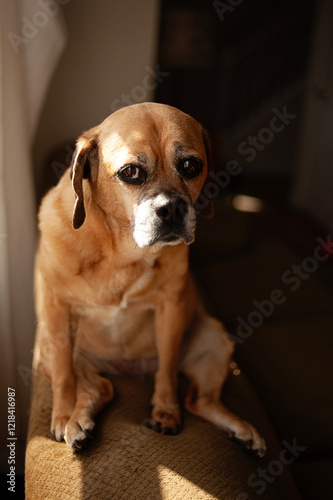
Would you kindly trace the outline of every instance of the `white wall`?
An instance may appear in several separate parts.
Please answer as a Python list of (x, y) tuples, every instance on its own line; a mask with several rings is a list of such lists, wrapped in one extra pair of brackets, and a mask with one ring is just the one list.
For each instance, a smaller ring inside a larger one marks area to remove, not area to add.
[[(99, 0), (95, 2), (88, 0), (69, 0), (68, 4), (63, 6), (63, 10), (68, 33), (68, 43), (51, 83), (40, 121), (34, 145), (34, 167), (37, 174), (37, 184), (42, 178), (42, 170), (52, 168), (47, 163), (49, 153), (58, 148), (63, 148), (72, 141), (85, 129), (97, 124), (110, 114), (112, 106), (123, 94), (130, 95), (135, 87), (142, 87), (147, 73), (147, 65), (154, 71), (156, 67), (157, 43), (159, 24), (159, 0)], [(145, 100), (153, 100), (153, 89), (149, 89)], [(153, 79), (148, 79), (150, 88)]]

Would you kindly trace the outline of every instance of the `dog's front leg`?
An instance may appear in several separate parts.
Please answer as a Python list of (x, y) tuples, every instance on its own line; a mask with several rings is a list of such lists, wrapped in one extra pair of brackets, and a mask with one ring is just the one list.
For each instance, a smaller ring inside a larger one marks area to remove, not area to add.
[(186, 324), (185, 317), (185, 307), (182, 301), (167, 301), (162, 305), (160, 305), (156, 311), (156, 342), (158, 357), (159, 368), (155, 376), (155, 385), (154, 394), (152, 400), (152, 414), (151, 427), (158, 432), (165, 434), (175, 434), (179, 431), (180, 421), (180, 413), (177, 396), (177, 376), (180, 347)]
[(68, 306), (61, 301), (52, 291), (47, 290), (45, 294), (45, 324), (48, 335), (48, 353), (44, 353), (44, 357), (50, 361), (47, 370), (51, 378), (51, 382), (53, 393), (53, 401), (51, 425), (51, 431), (57, 441), (63, 441), (65, 434), (65, 427), (70, 418), (74, 408), (76, 399), (76, 377), (73, 368), (73, 339), (71, 333), (70, 311)]

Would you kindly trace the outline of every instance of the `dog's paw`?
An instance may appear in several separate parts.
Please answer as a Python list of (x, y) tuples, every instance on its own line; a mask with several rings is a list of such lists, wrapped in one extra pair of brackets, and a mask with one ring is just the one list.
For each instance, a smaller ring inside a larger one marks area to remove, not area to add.
[(237, 424), (237, 427), (231, 430), (226, 433), (227, 437), (233, 441), (245, 447), (250, 453), (263, 457), (266, 451), (266, 445), (264, 440), (258, 432), (252, 425), (245, 421), (240, 420)]
[(83, 449), (87, 443), (91, 440), (95, 424), (90, 418), (86, 416), (81, 417), (72, 416), (66, 425), (65, 430), (64, 439), (67, 445), (72, 452), (77, 452)]
[(175, 435), (179, 433), (180, 429), (180, 415), (178, 407), (171, 410), (167, 411), (153, 407), (151, 414), (151, 418), (145, 421), (145, 426), (161, 434), (168, 435)]
[(70, 418), (69, 416), (57, 416), (53, 415), (52, 417), (51, 426), (51, 432), (55, 440), (60, 442), (65, 440), (65, 431), (66, 425)]

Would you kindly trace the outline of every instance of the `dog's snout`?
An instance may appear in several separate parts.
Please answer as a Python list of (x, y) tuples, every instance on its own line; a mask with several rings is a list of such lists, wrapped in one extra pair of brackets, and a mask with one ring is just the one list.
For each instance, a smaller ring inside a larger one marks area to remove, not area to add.
[(156, 213), (160, 219), (164, 222), (175, 223), (179, 223), (183, 221), (185, 216), (188, 212), (188, 208), (186, 203), (181, 197), (175, 197), (170, 199), (165, 203), (161, 205), (156, 208)]
[(133, 235), (135, 240), (139, 246), (150, 246), (156, 243), (175, 245), (183, 241), (188, 245), (194, 240), (195, 221), (196, 223), (195, 212), (190, 201), (183, 196), (168, 192), (158, 193), (154, 196), (146, 199), (139, 204), (136, 214)]

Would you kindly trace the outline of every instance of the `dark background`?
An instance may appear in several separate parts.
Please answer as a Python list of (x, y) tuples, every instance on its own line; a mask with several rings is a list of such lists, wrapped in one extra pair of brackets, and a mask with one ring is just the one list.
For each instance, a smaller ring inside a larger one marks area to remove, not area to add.
[[(237, 344), (236, 359), (259, 395), (280, 441), (295, 439), (307, 449), (291, 468), (304, 499), (330, 498), (333, 467), (332, 316), (333, 250), (329, 244), (333, 221), (332, 129), (331, 66), (333, 13), (329, 2), (310, 0), (247, 0), (242, 1), (162, 0), (158, 9), (153, 60), (163, 76), (153, 92), (153, 100), (178, 107), (200, 121), (210, 133), (214, 168), (217, 174), (227, 173), (230, 162), (240, 167), (238, 175), (230, 175), (224, 187), (212, 188), (216, 215), (211, 221), (199, 216), (197, 240), (191, 250), (191, 261), (194, 274), (208, 309), (225, 323), (231, 334), (236, 336), (242, 319), (253, 330), (247, 339)], [(57, 182), (57, 164), (61, 172), (69, 164), (76, 137), (85, 129), (95, 125), (109, 114), (111, 99), (131, 90), (119, 83), (123, 74), (136, 65), (139, 54), (129, 23), (129, 18), (138, 25), (133, 17), (124, 15), (116, 42), (112, 41), (112, 16), (105, 15), (111, 8), (118, 8), (114, 2), (99, 2), (99, 9), (92, 9), (89, 2), (73, 1), (63, 9), (68, 30), (69, 42), (52, 81), (33, 146), (37, 204), (48, 188)], [(277, 288), (287, 299), (260, 320), (257, 304), (269, 300)], [(284, 110), (292, 117), (280, 131), (272, 131), (271, 120)], [(322, 250), (325, 260), (307, 264), (318, 244), (318, 237), (328, 244)], [(286, 272), (293, 277), (298, 270), (303, 273), (296, 291), (282, 279)], [(141, 85), (146, 71), (144, 65), (138, 72), (137, 85)], [(253, 311), (257, 311), (257, 325), (250, 325)], [(143, 37), (145, 32), (145, 16), (140, 18)]]

